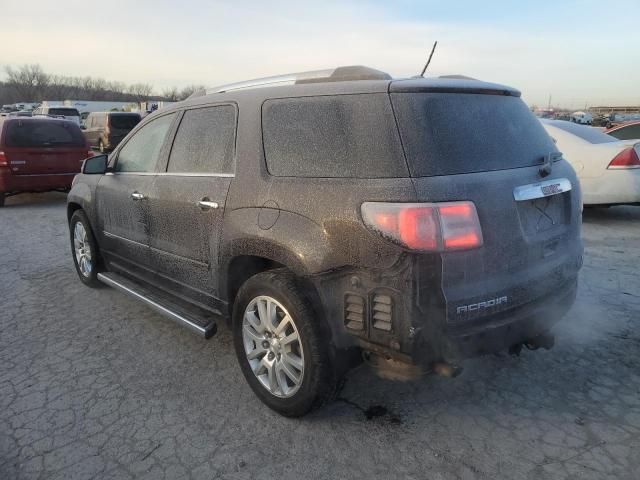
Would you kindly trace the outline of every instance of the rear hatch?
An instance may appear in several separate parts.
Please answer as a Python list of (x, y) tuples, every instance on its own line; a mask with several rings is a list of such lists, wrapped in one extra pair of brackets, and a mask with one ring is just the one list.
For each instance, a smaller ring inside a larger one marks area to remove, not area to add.
[(20, 175), (74, 174), (79, 172), (82, 161), (86, 158), (88, 149), (82, 132), (76, 124), (68, 121), (42, 118), (27, 118), (7, 121), (5, 125), (3, 147), (12, 174)]
[(73, 108), (65, 107), (50, 107), (48, 111), (48, 115), (59, 117), (72, 121), (79, 125), (80, 123), (80, 114), (77, 109)]
[(451, 327), (479, 325), (486, 319), (496, 320), (496, 313), (518, 309), (551, 294), (559, 296), (572, 285), (581, 262), (580, 219), (580, 189), (574, 170), (560, 156), (553, 142), (519, 97), (519, 92), (475, 82), (461, 81), (461, 88), (449, 84), (432, 89), (420, 80), (392, 83), (390, 91), (418, 200), (426, 202), (471, 201), (475, 204), (482, 229), (483, 245), (473, 250), (441, 253), (443, 290), (448, 322)]
[(120, 114), (109, 114), (109, 144), (113, 147), (117, 146), (122, 140), (141, 120), (140, 114), (134, 114), (122, 113)]

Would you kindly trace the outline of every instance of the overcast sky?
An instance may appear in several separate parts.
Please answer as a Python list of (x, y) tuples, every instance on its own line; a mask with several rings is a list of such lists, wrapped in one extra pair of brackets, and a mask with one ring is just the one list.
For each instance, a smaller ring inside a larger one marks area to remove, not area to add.
[(434, 40), (440, 41), (428, 74), (434, 75), (458, 73), (519, 87), (528, 103), (546, 105), (550, 94), (554, 104), (571, 108), (599, 104), (640, 104), (640, 0), (569, 0), (501, 1), (443, 0), (346, 1), (298, 2), (273, 0), (220, 2), (207, 0), (108, 1), (100, 2), (49, 0), (1, 0), (0, 11), (0, 66), (39, 62), (47, 72), (65, 75), (95, 76), (131, 83), (151, 83), (159, 93), (164, 87), (194, 84), (216, 85), (270, 75), (352, 64), (368, 65), (401, 77), (419, 73)]

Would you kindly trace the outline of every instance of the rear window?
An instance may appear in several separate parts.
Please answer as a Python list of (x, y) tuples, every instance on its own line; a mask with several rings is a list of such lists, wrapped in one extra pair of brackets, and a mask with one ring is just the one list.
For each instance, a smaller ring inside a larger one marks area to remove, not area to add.
[(266, 161), (269, 172), (274, 176), (373, 178), (396, 177), (406, 177), (408, 174), (389, 99), (388, 94), (344, 95), (278, 99), (266, 101), (263, 106), (263, 136)]
[(62, 121), (37, 120), (33, 120), (15, 121), (7, 122), (5, 133), (5, 144), (9, 147), (34, 147), (57, 146), (85, 146), (85, 140), (79, 127), (74, 123)]
[(139, 123), (141, 119), (139, 115), (113, 115), (112, 113), (109, 117), (110, 126), (115, 129), (119, 129), (130, 130), (134, 127)]
[(566, 121), (547, 121), (548, 124), (572, 134), (592, 144), (597, 144), (613, 142), (617, 141), (617, 139), (601, 131), (600, 129), (589, 126), (581, 125)]
[(436, 176), (499, 170), (539, 165), (547, 153), (558, 151), (538, 120), (519, 97), (481, 94), (439, 93), (399, 93), (391, 95), (412, 176)]
[(640, 139), (640, 123), (626, 126), (615, 130), (608, 134), (620, 140), (625, 140)]
[(77, 109), (73, 108), (51, 108), (48, 110), (48, 114), (51, 115), (73, 116), (78, 116), (79, 118), (79, 113)]

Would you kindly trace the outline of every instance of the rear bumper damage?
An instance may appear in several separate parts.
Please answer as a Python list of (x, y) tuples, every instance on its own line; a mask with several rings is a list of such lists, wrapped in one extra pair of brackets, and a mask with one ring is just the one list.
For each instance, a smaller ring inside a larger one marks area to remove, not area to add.
[[(396, 378), (413, 377), (419, 372), (432, 371), (450, 376), (457, 374), (454, 367), (467, 358), (508, 350), (517, 351), (524, 345), (532, 349), (540, 347), (548, 348), (554, 343), (548, 332), (574, 304), (577, 288), (577, 275), (582, 263), (581, 251), (560, 264), (562, 275), (551, 284), (548, 278), (529, 278), (527, 283), (538, 286), (528, 302), (520, 302), (514, 306), (507, 303), (496, 308), (488, 301), (490, 308), (473, 317), (462, 316), (463, 321), (453, 322), (447, 313), (452, 307), (446, 303), (439, 274), (441, 266), (437, 256), (417, 262), (406, 256), (390, 270), (378, 272), (367, 270), (354, 270), (324, 273), (314, 278), (326, 317), (329, 321), (334, 343), (338, 349), (354, 346), (360, 346), (377, 369), (391, 371), (388, 376)], [(506, 297), (514, 292), (505, 292)]]

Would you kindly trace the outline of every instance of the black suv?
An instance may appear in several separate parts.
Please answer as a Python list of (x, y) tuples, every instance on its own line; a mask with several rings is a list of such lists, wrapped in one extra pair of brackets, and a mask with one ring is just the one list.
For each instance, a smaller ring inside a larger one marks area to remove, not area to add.
[(363, 67), (342, 67), (334, 70), (247, 82), (204, 92), (146, 117), (109, 156), (88, 158), (67, 199), (73, 257), (80, 279), (90, 287), (104, 283), (128, 293), (207, 338), (215, 332), (218, 319), (229, 320), (241, 369), (252, 389), (265, 404), (286, 416), (302, 415), (333, 396), (344, 372), (362, 357), (386, 377), (407, 378), (428, 370), (453, 375), (463, 358), (508, 349), (550, 347), (554, 338), (548, 331), (574, 303), (578, 272), (582, 264), (581, 195), (575, 173), (513, 88), (467, 79), (444, 78), (392, 80), (387, 74)]

